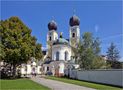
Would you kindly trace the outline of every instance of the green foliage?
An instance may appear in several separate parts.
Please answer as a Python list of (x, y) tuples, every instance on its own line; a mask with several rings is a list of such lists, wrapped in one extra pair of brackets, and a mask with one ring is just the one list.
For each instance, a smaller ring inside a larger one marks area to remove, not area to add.
[(42, 48), (41, 44), (37, 43), (36, 46), (35, 51), (35, 55), (36, 59), (41, 59), (42, 57), (42, 55), (41, 46)]
[(119, 62), (119, 58), (120, 58), (119, 52), (115, 45), (113, 44), (115, 43), (111, 43), (110, 47), (108, 48), (107, 55), (108, 61), (106, 62), (112, 66), (110, 67), (117, 69), (122, 68), (122, 64), (123, 63)]
[(106, 60), (105, 60), (101, 57), (97, 57), (92, 61), (92, 65), (93, 69), (109, 69), (111, 67), (109, 63), (108, 65), (106, 62)]
[(99, 69), (106, 68), (107, 64), (106, 66), (105, 60), (103, 60), (100, 56), (100, 42), (99, 38), (93, 38), (92, 34), (88, 32), (85, 32), (83, 35), (78, 47), (77, 52), (76, 56), (77, 54), (79, 58), (78, 59), (80, 60), (76, 60), (79, 62), (80, 66), (80, 68), (85, 69)]
[(3, 60), (5, 56), (4, 47), (1, 42), (0, 40), (0, 61), (2, 61)]
[(93, 46), (92, 44), (93, 50), (95, 55), (99, 55), (101, 50), (100, 47), (100, 42), (99, 38), (97, 38), (93, 40)]
[(31, 35), (31, 29), (28, 28), (18, 17), (14, 16), (15, 17), (12, 17), (4, 21), (1, 21), (0, 30), (0, 34), (1, 42), (0, 47), (4, 53), (4, 55), (0, 54), (0, 57), (6, 62), (16, 67), (17, 66), (24, 62), (28, 62), (26, 61), (29, 60), (30, 57), (35, 57), (39, 59), (41, 59), (42, 58), (41, 45), (36, 43), (36, 39), (35, 37)]
[(118, 61), (120, 56), (119, 57), (119, 52), (115, 45), (113, 44), (115, 43), (111, 43), (110, 47), (108, 48), (107, 55), (108, 60), (113, 61)]

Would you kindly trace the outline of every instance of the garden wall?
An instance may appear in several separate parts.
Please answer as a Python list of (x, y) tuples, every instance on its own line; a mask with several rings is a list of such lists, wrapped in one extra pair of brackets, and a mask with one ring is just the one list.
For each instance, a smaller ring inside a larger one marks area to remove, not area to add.
[(67, 70), (65, 71), (65, 75), (70, 77), (71, 78), (81, 80), (89, 81), (99, 83), (108, 84), (118, 86), (123, 87), (123, 69), (115, 69), (117, 70), (114, 69), (112, 70), (88, 70), (90, 71), (82, 70), (84, 71), (80, 70), (82, 71), (74, 70)]

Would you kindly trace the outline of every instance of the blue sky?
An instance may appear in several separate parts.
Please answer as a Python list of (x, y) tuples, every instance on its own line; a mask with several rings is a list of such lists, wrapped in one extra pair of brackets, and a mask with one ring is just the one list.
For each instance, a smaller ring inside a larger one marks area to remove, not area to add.
[(94, 36), (95, 37), (99, 37), (101, 41), (102, 54), (106, 54), (105, 53), (111, 42), (114, 42), (118, 49), (119, 49), (121, 57), (123, 54), (122, 41), (123, 37), (122, 30), (122, 3), (120, 0), (118, 1), (98, 1), (94, 0), (82, 1), (43, 1), (38, 0), (34, 1), (33, 0), (21, 1), (22, 0), (18, 1), (14, 0), (15, 1), (5, 1), (5, 0), (1, 2), (1, 19), (4, 20), (12, 16), (18, 16), (31, 30), (32, 28), (32, 35), (37, 36), (35, 37), (39, 40), (37, 41), (43, 45), (43, 47), (46, 47), (46, 35), (48, 31), (47, 25), (49, 21), (50, 21), (53, 19), (57, 22), (58, 28), (58, 34), (63, 31), (63, 35), (65, 38), (69, 38), (69, 21), (70, 17), (74, 14), (74, 10), (75, 10), (75, 14), (80, 18), (80, 31), (82, 35), (84, 31), (85, 32), (92, 32)]

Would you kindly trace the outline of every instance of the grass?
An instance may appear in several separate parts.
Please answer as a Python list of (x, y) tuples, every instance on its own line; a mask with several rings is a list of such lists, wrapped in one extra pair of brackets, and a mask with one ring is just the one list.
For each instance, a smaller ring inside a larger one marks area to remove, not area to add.
[(0, 80), (0, 86), (1, 84), (0, 90), (50, 90), (50, 89), (42, 85), (36, 83), (30, 80), (25, 78), (26, 79), (22, 79), (8, 80)]
[(105, 85), (93, 83), (82, 81), (70, 79), (66, 78), (62, 78), (50, 76), (48, 76), (45, 78), (55, 80), (67, 83), (78, 85), (87, 87), (92, 88), (99, 90), (123, 90), (122, 88), (116, 87)]

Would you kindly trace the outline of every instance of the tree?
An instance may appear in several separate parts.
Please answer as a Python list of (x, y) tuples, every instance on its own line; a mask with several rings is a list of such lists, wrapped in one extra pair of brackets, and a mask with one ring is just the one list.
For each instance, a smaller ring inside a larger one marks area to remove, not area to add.
[(99, 56), (101, 50), (100, 47), (100, 42), (99, 38), (95, 38), (93, 41), (92, 47), (95, 55), (98, 56)]
[(119, 59), (119, 52), (115, 45), (113, 44), (115, 43), (111, 43), (110, 47), (108, 48), (107, 55), (108, 60), (113, 61), (118, 61)]
[[(4, 47), (1, 41), (1, 37), (0, 38), (0, 61), (2, 61), (5, 56)], [(0, 26), (2, 22), (3, 21), (0, 21)], [(0, 31), (2, 28), (3, 27), (0, 27)], [(0, 35), (1, 36), (1, 32)]]
[(31, 57), (41, 58), (42, 57), (41, 46), (41, 45), (36, 43), (36, 39), (35, 37), (31, 35), (31, 29), (28, 28), (18, 17), (14, 16), (15, 17), (10, 17), (10, 18), (4, 21), (1, 20), (0, 31), (1, 44), (2, 44), (0, 48), (2, 48), (5, 53), (5, 56), (2, 58), (5, 62), (10, 64), (11, 66), (12, 64), (13, 70), (13, 75), (15, 78), (16, 67), (20, 65), (22, 63), (23, 63), (27, 62), (30, 58)]
[(101, 56), (100, 58), (99, 56), (95, 58), (92, 62), (93, 69), (109, 69), (111, 67), (109, 63), (108, 65), (106, 62), (106, 60), (104, 60)]
[(0, 40), (0, 61), (2, 61), (3, 60), (5, 56), (4, 47), (1, 42)]
[(111, 43), (110, 47), (108, 48), (107, 55), (107, 59), (108, 59), (107, 63), (110, 63), (112, 68), (119, 68), (119, 66), (121, 66), (119, 61), (118, 61), (120, 57), (119, 52), (115, 45), (113, 44), (115, 43)]
[(43, 55), (42, 53), (41, 46), (42, 48), (41, 44), (37, 43), (36, 45), (35, 54), (36, 59), (41, 59)]
[(105, 68), (106, 64), (104, 60), (100, 57), (100, 43), (99, 38), (94, 38), (91, 33), (87, 32), (86, 31), (83, 35), (78, 47), (77, 52), (77, 54), (79, 58), (78, 57), (79, 61), (78, 59), (80, 66), (80, 68), (85, 69), (96, 69)]

